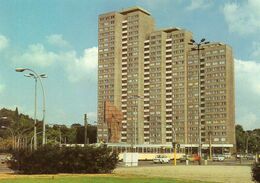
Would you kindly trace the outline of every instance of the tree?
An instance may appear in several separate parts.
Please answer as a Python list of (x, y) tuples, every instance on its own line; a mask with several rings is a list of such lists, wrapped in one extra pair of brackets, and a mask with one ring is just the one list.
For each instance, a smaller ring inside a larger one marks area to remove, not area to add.
[(245, 131), (241, 125), (236, 125), (236, 133), (237, 151), (241, 153), (247, 152), (246, 151), (247, 148), (248, 152), (249, 153), (255, 153), (260, 151), (260, 129), (249, 130)]
[[(87, 136), (89, 140), (89, 143), (96, 143), (97, 141), (96, 142), (97, 136), (97, 127), (96, 125), (92, 125), (88, 124), (87, 129)], [(77, 128), (76, 136), (76, 140), (78, 144), (84, 144), (85, 131), (85, 127), (83, 126)]]
[(14, 119), (15, 121), (19, 121), (19, 115), (18, 108), (16, 107), (14, 115)]
[(245, 132), (242, 126), (240, 125), (236, 125), (236, 137), (237, 151), (240, 152), (245, 152), (245, 143), (246, 145), (245, 141), (246, 136), (245, 138)]

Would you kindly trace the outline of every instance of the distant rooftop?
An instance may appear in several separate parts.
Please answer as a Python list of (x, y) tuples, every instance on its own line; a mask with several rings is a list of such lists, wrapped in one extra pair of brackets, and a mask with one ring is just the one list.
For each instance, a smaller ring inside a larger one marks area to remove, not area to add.
[(140, 11), (148, 15), (150, 15), (150, 13), (144, 9), (140, 8), (142, 7), (135, 6), (133, 7), (128, 8), (121, 10), (123, 11), (120, 11), (118, 12), (124, 15), (128, 13), (135, 12), (136, 11)]
[(172, 27), (168, 28), (162, 28), (161, 30), (168, 33), (171, 32), (181, 30), (181, 28), (177, 27)]

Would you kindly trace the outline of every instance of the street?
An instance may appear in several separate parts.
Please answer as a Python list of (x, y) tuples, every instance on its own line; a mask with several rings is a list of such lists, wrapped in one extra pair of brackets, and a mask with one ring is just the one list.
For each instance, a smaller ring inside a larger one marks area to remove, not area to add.
[[(217, 162), (209, 160), (207, 161), (207, 165), (226, 166), (251, 166), (253, 164), (254, 160), (250, 160), (242, 159), (241, 163), (239, 160), (231, 159), (227, 159), (222, 162)], [(173, 161), (168, 162), (170, 163), (160, 164), (156, 164), (152, 162), (154, 161), (139, 161), (138, 164), (139, 167), (143, 167), (164, 166), (173, 166)], [(181, 162), (177, 161), (177, 166), (180, 165), (186, 165), (186, 162)], [(198, 165), (198, 162), (196, 161), (194, 162), (189, 162), (189, 165)], [(120, 167), (124, 167), (124, 163), (122, 162), (120, 162), (118, 166)], [(205, 162), (203, 159), (201, 162), (201, 165), (205, 166)]]

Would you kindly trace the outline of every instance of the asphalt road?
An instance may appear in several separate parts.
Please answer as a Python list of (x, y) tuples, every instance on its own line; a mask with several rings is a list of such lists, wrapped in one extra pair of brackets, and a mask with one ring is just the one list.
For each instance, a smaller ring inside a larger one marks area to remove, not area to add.
[[(253, 160), (249, 160), (243, 159), (241, 162), (237, 160), (231, 159), (227, 159), (222, 162), (214, 162), (210, 160), (207, 161), (207, 165), (226, 166), (251, 166), (254, 162)], [(138, 164), (138, 166), (142, 167), (146, 167), (163, 166), (171, 166), (173, 165), (173, 161), (168, 162), (170, 163), (160, 164), (155, 164), (151, 161), (139, 161)], [(177, 165), (186, 165), (186, 162), (183, 162), (177, 161)], [(189, 165), (199, 165), (197, 161), (195, 162), (189, 162)], [(118, 166), (120, 167), (124, 167), (125, 166), (123, 162), (120, 162)], [(202, 159), (201, 165), (205, 165), (205, 161), (203, 160)]]

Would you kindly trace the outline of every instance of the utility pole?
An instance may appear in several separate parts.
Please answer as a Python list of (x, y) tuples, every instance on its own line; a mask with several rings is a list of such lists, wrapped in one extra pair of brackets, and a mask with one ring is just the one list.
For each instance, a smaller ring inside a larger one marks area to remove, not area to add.
[(37, 122), (36, 116), (37, 114), (37, 79), (38, 78), (34, 77), (35, 81), (35, 94), (34, 109), (34, 150), (37, 150), (37, 128), (36, 130), (37, 126), (36, 128)]
[(87, 131), (87, 126), (88, 124), (87, 119), (88, 119), (87, 114), (84, 114), (84, 125), (85, 129), (84, 136), (84, 146), (85, 148), (87, 143), (88, 145)]
[(191, 39), (189, 43), (187, 44), (192, 45), (196, 47), (191, 49), (193, 50), (197, 50), (198, 56), (197, 54), (198, 62), (198, 143), (199, 141), (198, 147), (199, 165), (201, 165), (202, 149), (202, 142), (201, 125), (202, 127), (201, 120), (202, 122), (201, 117), (201, 77), (200, 79), (201, 73), (201, 64), (200, 51), (205, 49), (200, 47), (203, 45), (208, 44), (210, 43), (207, 41), (205, 42), (206, 39), (204, 38), (202, 38), (200, 42), (196, 42), (195, 40)]
[(210, 155), (209, 153), (209, 158), (211, 161), (212, 157), (212, 143), (211, 139), (212, 131), (210, 131), (209, 134), (209, 151)]

